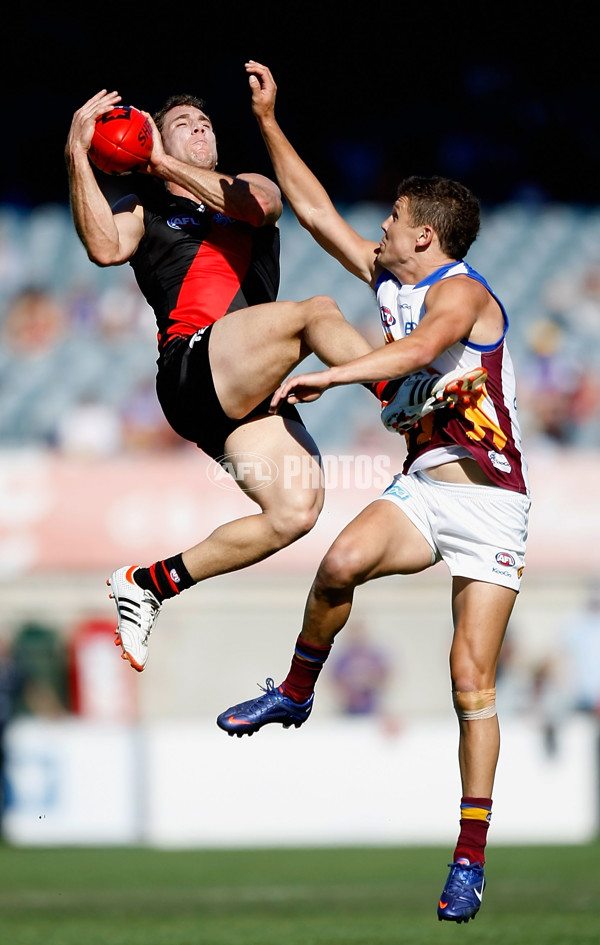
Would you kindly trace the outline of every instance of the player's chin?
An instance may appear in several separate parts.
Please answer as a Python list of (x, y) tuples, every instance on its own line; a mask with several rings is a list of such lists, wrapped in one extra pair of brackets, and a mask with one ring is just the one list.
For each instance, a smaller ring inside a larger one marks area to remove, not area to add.
[(190, 163), (202, 168), (212, 170), (216, 165), (216, 160), (212, 154), (205, 150), (194, 150), (190, 152), (189, 157)]

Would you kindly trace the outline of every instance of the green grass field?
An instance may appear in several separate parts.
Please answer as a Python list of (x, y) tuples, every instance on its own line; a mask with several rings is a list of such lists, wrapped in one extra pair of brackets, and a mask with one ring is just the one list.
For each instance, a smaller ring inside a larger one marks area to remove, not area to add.
[(399, 945), (424, 945), (460, 941), (508, 945), (597, 945), (600, 941), (600, 844), (579, 847), (493, 848), (488, 852), (487, 888), (479, 915), (467, 925), (437, 922), (435, 908), (447, 871), (448, 851), (427, 848), (224, 851), (168, 851), (125, 849), (78, 850), (72, 849), (27, 850), (0, 846), (0, 941), (5, 945)]

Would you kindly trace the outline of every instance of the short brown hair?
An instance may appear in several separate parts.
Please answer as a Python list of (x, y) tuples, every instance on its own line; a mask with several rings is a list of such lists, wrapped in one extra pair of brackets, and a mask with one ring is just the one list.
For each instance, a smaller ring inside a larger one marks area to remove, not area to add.
[(183, 105), (187, 105), (196, 108), (206, 114), (204, 101), (196, 96), (182, 93), (173, 95), (169, 97), (162, 107), (157, 110), (153, 117), (159, 131), (162, 132), (165, 116), (173, 108)]
[(438, 176), (428, 177), (410, 176), (398, 184), (397, 198), (403, 197), (407, 199), (409, 216), (412, 225), (428, 224), (432, 226), (438, 237), (442, 251), (452, 259), (462, 259), (478, 235), (480, 224), (480, 203), (467, 187), (455, 181)]

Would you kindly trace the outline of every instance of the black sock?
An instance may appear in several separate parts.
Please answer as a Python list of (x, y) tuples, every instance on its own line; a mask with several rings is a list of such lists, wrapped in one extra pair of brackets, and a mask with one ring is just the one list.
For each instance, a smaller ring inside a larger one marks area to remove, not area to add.
[(395, 379), (376, 382), (365, 382), (361, 385), (371, 392), (382, 403), (386, 403), (392, 399), (398, 388), (400, 383), (400, 379), (396, 378)]
[(182, 560), (182, 554), (157, 562), (148, 568), (138, 568), (133, 575), (134, 581), (141, 587), (151, 591), (160, 603), (165, 600), (176, 596), (183, 590), (193, 586), (196, 582), (190, 575)]

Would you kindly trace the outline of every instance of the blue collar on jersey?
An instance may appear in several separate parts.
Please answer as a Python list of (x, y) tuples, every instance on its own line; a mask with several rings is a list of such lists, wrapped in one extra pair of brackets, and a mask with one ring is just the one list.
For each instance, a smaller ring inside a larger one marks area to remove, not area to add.
[[(489, 345), (481, 345), (470, 342), (466, 339), (461, 339), (462, 343), (476, 350), (485, 351), (495, 349), (505, 337), (509, 327), (509, 319), (503, 304), (493, 291), (483, 276), (462, 259), (451, 261), (451, 262), (440, 267), (414, 286), (414, 288), (429, 287), (444, 278), (447, 272), (455, 266), (462, 263), (466, 269), (466, 275), (481, 283), (489, 292), (499, 305), (503, 316), (503, 332), (501, 337), (496, 343)], [(383, 269), (376, 283), (376, 289), (385, 278), (393, 278), (401, 285), (400, 281), (389, 270)]]
[(456, 260), (442, 266), (426, 277), (422, 281), (415, 285), (415, 288), (419, 288), (425, 286), (430, 286), (441, 280), (450, 269), (460, 263), (467, 265), (463, 260)]
[[(427, 276), (420, 282), (414, 285), (414, 288), (418, 288), (432, 285), (444, 277), (449, 270), (459, 263), (462, 263), (470, 269), (466, 263), (462, 260), (455, 260), (439, 268)], [(376, 287), (379, 287), (380, 283), (386, 279), (391, 278), (395, 280), (401, 287), (404, 284), (389, 270), (383, 268), (376, 282)]]

